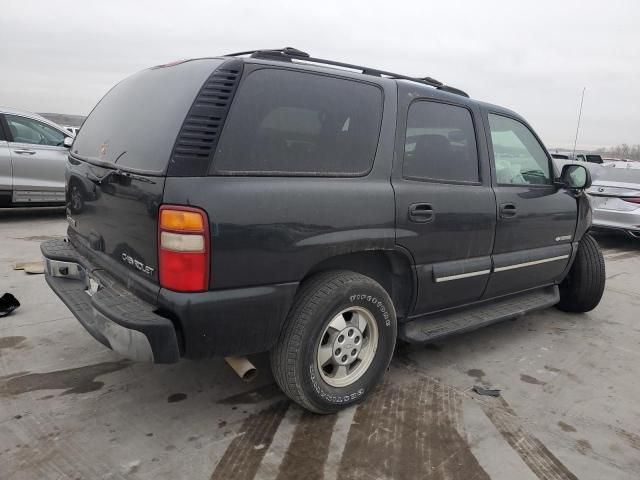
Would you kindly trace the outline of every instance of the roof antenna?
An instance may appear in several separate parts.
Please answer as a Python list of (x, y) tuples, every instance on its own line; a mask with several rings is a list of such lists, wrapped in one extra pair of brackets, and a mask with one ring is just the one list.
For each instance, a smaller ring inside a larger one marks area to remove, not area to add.
[(582, 112), (584, 97), (586, 89), (586, 87), (583, 87), (582, 97), (581, 100), (579, 114), (577, 125), (576, 132), (573, 149), (573, 153), (572, 155), (575, 160), (575, 154), (580, 124)]

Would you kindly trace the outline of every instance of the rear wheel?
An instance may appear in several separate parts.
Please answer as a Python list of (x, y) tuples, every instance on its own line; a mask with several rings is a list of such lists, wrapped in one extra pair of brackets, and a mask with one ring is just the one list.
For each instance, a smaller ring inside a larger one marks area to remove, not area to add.
[(560, 301), (556, 306), (561, 310), (569, 312), (586, 312), (595, 308), (599, 303), (603, 294), (606, 280), (604, 259), (597, 242), (591, 235), (585, 234), (580, 242), (577, 254), (569, 273), (560, 285)]
[(287, 396), (305, 408), (317, 413), (331, 413), (364, 399), (381, 379), (392, 357), (397, 333), (395, 310), (388, 294), (377, 282), (363, 275), (346, 271), (320, 273), (307, 281), (302, 287), (297, 296), (276, 346), (271, 353), (271, 363), (276, 381)]

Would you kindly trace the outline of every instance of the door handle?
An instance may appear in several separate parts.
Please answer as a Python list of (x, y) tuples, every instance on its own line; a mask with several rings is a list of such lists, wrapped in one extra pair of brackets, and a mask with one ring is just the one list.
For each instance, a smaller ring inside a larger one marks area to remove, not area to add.
[(435, 214), (431, 204), (425, 203), (414, 203), (409, 206), (409, 217), (411, 221), (419, 223), (425, 223), (430, 222), (434, 220)]
[(503, 218), (512, 218), (516, 216), (517, 216), (517, 209), (515, 204), (510, 203), (500, 204), (500, 217)]
[(25, 154), (32, 155), (36, 153), (36, 151), (35, 150), (23, 149), (17, 149), (19, 150), (14, 150), (14, 153), (21, 154)]

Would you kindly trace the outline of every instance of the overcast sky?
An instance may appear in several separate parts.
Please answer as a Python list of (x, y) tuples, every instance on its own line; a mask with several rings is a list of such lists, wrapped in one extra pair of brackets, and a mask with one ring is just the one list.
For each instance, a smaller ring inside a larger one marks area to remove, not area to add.
[(587, 87), (578, 147), (586, 149), (622, 143), (640, 143), (640, 0), (472, 1), (342, 1), (323, 0), (311, 2), (256, 1), (232, 2), (177, 0), (131, 1), (21, 1), (3, 2), (0, 15), (0, 104), (36, 111), (86, 115), (111, 85), (140, 69), (178, 59), (209, 56), (250, 49), (293, 46), (321, 58), (329, 58), (417, 76), (428, 75), (469, 92), (472, 97), (512, 108), (527, 118), (549, 147), (573, 145), (582, 87)]

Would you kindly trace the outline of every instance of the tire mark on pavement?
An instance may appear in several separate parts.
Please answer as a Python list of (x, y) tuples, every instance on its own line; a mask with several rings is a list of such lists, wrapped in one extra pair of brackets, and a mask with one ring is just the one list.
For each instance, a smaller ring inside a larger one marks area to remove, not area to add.
[(461, 417), (462, 394), (427, 378), (402, 385), (391, 385), (387, 383), (358, 408), (347, 441), (338, 476), (339, 480), (355, 480), (375, 478), (391, 478), (398, 480), (427, 477), (431, 479), (464, 480), (475, 479), (490, 480), (472, 453), (466, 440), (458, 430)]
[(239, 433), (231, 443), (218, 463), (212, 475), (210, 480), (250, 480), (254, 478), (280, 424), (290, 404), (288, 401), (282, 401), (274, 404), (265, 410), (250, 416), (244, 421)]
[(542, 480), (577, 480), (576, 476), (550, 452), (542, 442), (522, 428), (515, 413), (503, 398), (499, 397), (493, 402), (478, 402), (482, 409), (503, 437), (537, 477)]
[(314, 480), (324, 480), (324, 468), (328, 455), (333, 430), (338, 418), (338, 414), (326, 415), (319, 415), (304, 411), (295, 429), (292, 439), (281, 463), (277, 480), (293, 480), (297, 479)]

